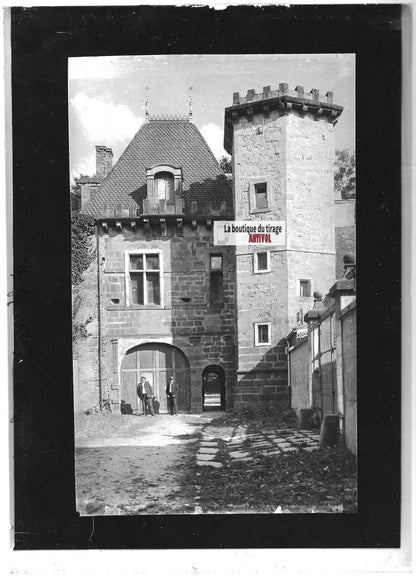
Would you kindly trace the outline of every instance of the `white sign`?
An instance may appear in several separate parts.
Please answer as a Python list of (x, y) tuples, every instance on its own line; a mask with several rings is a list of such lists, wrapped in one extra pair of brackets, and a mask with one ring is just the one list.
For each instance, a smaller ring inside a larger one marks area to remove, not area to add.
[(269, 247), (276, 246), (283, 246), (286, 242), (285, 221), (263, 221), (214, 221), (214, 245), (221, 246), (227, 245), (238, 246), (265, 246)]

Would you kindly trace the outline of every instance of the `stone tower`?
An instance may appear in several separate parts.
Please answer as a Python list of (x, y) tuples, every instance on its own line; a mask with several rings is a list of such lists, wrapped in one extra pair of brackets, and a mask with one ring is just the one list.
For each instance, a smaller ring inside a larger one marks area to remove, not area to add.
[(334, 126), (344, 107), (333, 104), (333, 94), (329, 91), (322, 100), (317, 89), (313, 89), (307, 94), (301, 85), (290, 91), (287, 84), (280, 84), (278, 91), (265, 86), (262, 92), (248, 91), (245, 98), (234, 92), (232, 106), (225, 109), (225, 127), (224, 146), (233, 159), (234, 220), (280, 220), (286, 223), (286, 245), (279, 247), (273, 247), (268, 251), (263, 247), (236, 247), (236, 313), (238, 358), (237, 367), (237, 383), (234, 399), (234, 409), (258, 402), (278, 405), (287, 403), (287, 368), (285, 350), (287, 343), (285, 337), (293, 326), (303, 323), (303, 316), (313, 305), (313, 291), (331, 286), (335, 279), (334, 166)]

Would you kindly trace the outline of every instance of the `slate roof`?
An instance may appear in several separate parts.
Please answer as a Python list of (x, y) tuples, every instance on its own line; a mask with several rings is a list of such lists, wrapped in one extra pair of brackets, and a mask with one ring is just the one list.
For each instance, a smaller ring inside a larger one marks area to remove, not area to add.
[(93, 184), (98, 184), (103, 180), (102, 177), (101, 177), (94, 175), (92, 176), (83, 176), (79, 178), (75, 179), (76, 180), (76, 184), (88, 184), (86, 183)]
[(100, 185), (82, 211), (95, 217), (100, 217), (104, 203), (109, 210), (116, 209), (119, 204), (125, 209), (141, 209), (147, 193), (146, 170), (159, 164), (182, 168), (183, 182), (184, 214), (190, 214), (192, 201), (197, 201), (197, 215), (209, 214), (209, 205), (227, 201), (227, 214), (232, 214), (232, 186), (220, 168), (216, 159), (196, 126), (187, 120), (150, 120), (141, 127), (110, 172)]

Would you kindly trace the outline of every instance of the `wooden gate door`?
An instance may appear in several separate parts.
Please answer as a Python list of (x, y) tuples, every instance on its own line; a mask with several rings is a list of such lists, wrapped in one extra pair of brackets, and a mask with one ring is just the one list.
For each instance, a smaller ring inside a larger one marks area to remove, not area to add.
[(136, 392), (136, 388), (138, 383), (137, 366), (137, 350), (132, 350), (126, 354), (122, 362), (121, 369), (121, 407), (130, 407), (133, 412), (142, 411), (138, 407), (138, 400)]
[(177, 395), (177, 405), (178, 411), (186, 412), (190, 410), (190, 372), (189, 363), (185, 355), (178, 349), (172, 346), (164, 344), (151, 343), (135, 347), (127, 352), (122, 362), (121, 368), (122, 378), (122, 401), (131, 405), (133, 411), (138, 411), (138, 401), (135, 388), (143, 375), (152, 385), (155, 397), (159, 403), (159, 411), (163, 413), (167, 411), (166, 385), (169, 375), (173, 376), (179, 387)]
[(327, 317), (321, 322), (320, 329), (320, 373), (322, 397), (322, 405), (321, 409), (323, 414), (333, 414), (337, 413), (337, 395), (336, 372), (335, 338), (334, 327), (334, 313)]

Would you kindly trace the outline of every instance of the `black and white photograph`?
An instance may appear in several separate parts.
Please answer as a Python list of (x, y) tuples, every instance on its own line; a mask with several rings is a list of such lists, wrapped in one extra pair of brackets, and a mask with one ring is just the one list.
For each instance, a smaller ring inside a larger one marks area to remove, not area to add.
[(76, 509), (81, 516), (119, 516), (164, 514), (353, 513), (357, 512), (356, 246), (355, 235), (355, 54), (254, 54), (142, 55), (69, 58), (68, 84), (71, 209), (74, 421)]
[(293, 575), (291, 568), (318, 573), (384, 572), (409, 567), (411, 440), (410, 368), (413, 342), (400, 334), (411, 330), (410, 274), (407, 268), (411, 213), (410, 80), (405, 63), (410, 54), (409, 12), (401, 5), (279, 5), (103, 6), (15, 7), (5, 10), (5, 137), (6, 199), (9, 404), (5, 424), (9, 438), (10, 502), (9, 526), (10, 568), (14, 574), (48, 575), (49, 561), (53, 575), (164, 575), (168, 576)]

